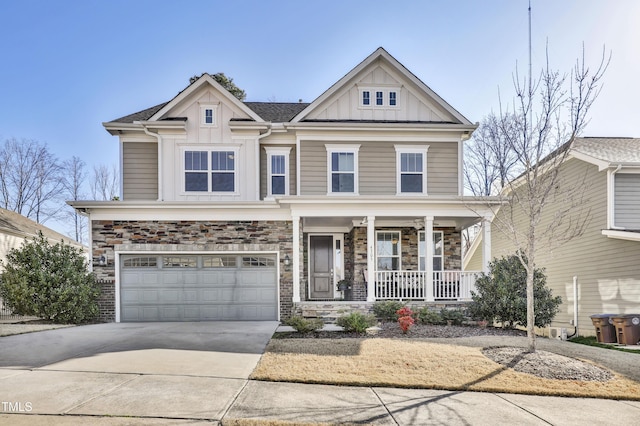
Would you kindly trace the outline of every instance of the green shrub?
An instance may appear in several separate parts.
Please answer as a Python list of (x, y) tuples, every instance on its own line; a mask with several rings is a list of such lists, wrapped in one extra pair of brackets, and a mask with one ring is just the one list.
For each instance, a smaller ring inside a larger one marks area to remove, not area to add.
[[(482, 274), (476, 281), (476, 291), (472, 291), (472, 302), (469, 306), (469, 312), (474, 319), (486, 320), (490, 322), (494, 320), (502, 323), (503, 327), (526, 326), (527, 305), (526, 294), (526, 270), (516, 255), (497, 259), (490, 263), (490, 271), (488, 275)], [(537, 268), (534, 272), (534, 300), (535, 326), (544, 327), (551, 323), (558, 311), (562, 300), (560, 296), (553, 296), (552, 291), (546, 285), (546, 277), (543, 270)]]
[(358, 312), (354, 312), (348, 315), (339, 317), (337, 320), (337, 325), (343, 328), (344, 331), (351, 332), (364, 333), (366, 329), (376, 324), (376, 320), (375, 316), (371, 315), (366, 315)]
[(440, 314), (437, 312), (428, 308), (426, 305), (417, 311), (416, 316), (420, 324), (424, 324), (433, 325), (442, 324), (443, 320)]
[(383, 321), (395, 322), (398, 318), (397, 311), (405, 306), (402, 302), (398, 301), (379, 301), (374, 303), (373, 310), (374, 315), (379, 319)]
[(303, 333), (307, 333), (319, 330), (323, 328), (324, 322), (320, 319), (307, 319), (301, 316), (297, 315), (291, 317), (284, 322), (285, 324), (294, 328), (298, 332)]
[(459, 310), (455, 309), (450, 309), (442, 308), (440, 312), (440, 316), (443, 323), (447, 323), (447, 325), (450, 321), (452, 325), (462, 325), (465, 318), (463, 312)]
[(41, 233), (31, 240), (25, 240), (20, 248), (10, 250), (0, 281), (0, 296), (4, 302), (15, 314), (41, 317), (43, 319), (66, 324), (87, 322), (96, 318), (99, 312), (97, 302), (100, 291), (93, 274), (88, 271), (87, 262), (82, 251), (62, 242), (52, 245)]

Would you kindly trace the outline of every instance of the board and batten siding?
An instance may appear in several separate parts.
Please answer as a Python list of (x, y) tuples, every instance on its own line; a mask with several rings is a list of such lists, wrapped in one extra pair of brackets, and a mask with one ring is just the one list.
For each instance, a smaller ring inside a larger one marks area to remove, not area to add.
[(127, 201), (136, 200), (158, 200), (158, 147), (156, 142), (123, 142), (122, 164), (123, 190), (122, 198)]
[[(358, 154), (359, 190), (359, 195), (395, 195), (397, 190), (396, 153), (393, 142), (368, 141), (360, 143)], [(427, 194), (432, 195), (458, 195), (458, 144), (454, 142), (430, 142), (428, 143), (415, 143), (416, 146), (428, 145), (427, 160)], [(300, 149), (300, 173), (301, 195), (327, 195), (327, 150), (323, 141), (302, 141)], [(404, 146), (411, 145), (411, 143), (399, 143)], [(339, 142), (332, 142), (331, 145), (339, 145)], [(353, 143), (344, 143), (348, 146)]]
[[(571, 159), (562, 166), (562, 175), (564, 188), (585, 188), (583, 204), (589, 208), (588, 222), (583, 234), (557, 247), (551, 248), (545, 245), (539, 244), (536, 253), (536, 263), (538, 268), (545, 268), (547, 283), (555, 295), (561, 296), (563, 302), (552, 326), (567, 327), (570, 334), (574, 331), (570, 323), (574, 315), (573, 276), (577, 277), (578, 289), (578, 323), (580, 335), (594, 335), (595, 331), (589, 315), (604, 313), (622, 314), (640, 312), (640, 242), (608, 238), (601, 234), (607, 223), (607, 180), (606, 171), (599, 172), (597, 167), (577, 159)], [(492, 230), (492, 253), (496, 258), (514, 253), (514, 244), (501, 232), (498, 220), (494, 220)], [(538, 228), (540, 242), (542, 231), (548, 227), (552, 217), (558, 210), (558, 205), (567, 202), (563, 199), (550, 202), (543, 212), (543, 218)], [(504, 207), (498, 214), (504, 216), (507, 211)], [(522, 220), (522, 214), (517, 219)]]
[(632, 230), (640, 230), (640, 174), (615, 173), (615, 198), (614, 211), (615, 213), (614, 226)]

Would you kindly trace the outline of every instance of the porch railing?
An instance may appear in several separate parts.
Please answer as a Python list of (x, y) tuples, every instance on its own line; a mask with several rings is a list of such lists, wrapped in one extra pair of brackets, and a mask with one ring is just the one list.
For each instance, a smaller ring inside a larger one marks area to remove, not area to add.
[[(431, 298), (427, 289), (427, 276), (425, 271), (375, 271), (375, 299), (404, 300), (430, 300)], [(433, 285), (432, 300), (443, 300), (462, 301), (471, 300), (471, 291), (475, 289), (475, 281), (479, 271), (433, 271)]]

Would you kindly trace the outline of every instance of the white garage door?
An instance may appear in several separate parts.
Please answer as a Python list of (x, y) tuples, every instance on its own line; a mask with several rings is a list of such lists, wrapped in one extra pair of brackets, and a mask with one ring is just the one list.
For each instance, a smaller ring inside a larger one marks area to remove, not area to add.
[(120, 256), (120, 302), (121, 321), (191, 321), (214, 320), (277, 320), (277, 275), (275, 255), (256, 255), (236, 254), (214, 255), (124, 255)]

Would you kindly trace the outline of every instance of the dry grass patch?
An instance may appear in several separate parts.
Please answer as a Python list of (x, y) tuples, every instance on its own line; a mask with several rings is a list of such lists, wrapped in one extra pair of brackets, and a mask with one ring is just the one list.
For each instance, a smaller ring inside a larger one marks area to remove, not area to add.
[(454, 390), (480, 391), (547, 395), (640, 400), (640, 384), (615, 374), (613, 379), (603, 382), (546, 379), (514, 371), (490, 360), (481, 353), (483, 349), (418, 341), (391, 339), (279, 339), (270, 341), (266, 351), (251, 377), (258, 380), (365, 386), (378, 386)]

